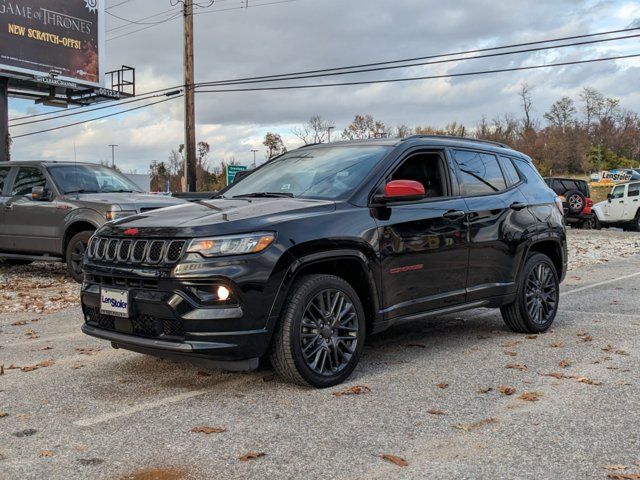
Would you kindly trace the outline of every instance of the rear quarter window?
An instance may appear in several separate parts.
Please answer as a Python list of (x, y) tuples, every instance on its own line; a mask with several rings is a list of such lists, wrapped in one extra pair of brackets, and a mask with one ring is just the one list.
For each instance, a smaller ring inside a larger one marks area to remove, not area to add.
[(628, 196), (631, 197), (636, 197), (640, 196), (640, 183), (636, 183), (638, 184), (630, 184), (628, 188)]
[(461, 195), (468, 196), (482, 195), (496, 193), (506, 189), (506, 183), (504, 178), (496, 156), (494, 155), (481, 152), (462, 150), (454, 150), (454, 157), (458, 167), (458, 173)]

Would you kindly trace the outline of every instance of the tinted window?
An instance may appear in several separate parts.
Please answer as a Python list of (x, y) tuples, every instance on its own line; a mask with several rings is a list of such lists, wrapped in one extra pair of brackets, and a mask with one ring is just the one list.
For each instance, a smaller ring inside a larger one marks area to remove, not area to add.
[[(534, 185), (542, 185), (547, 186), (546, 184), (537, 170), (529, 161), (521, 160), (516, 160), (515, 164), (518, 169), (523, 177), (527, 179), (528, 182)], [(556, 179), (556, 185), (559, 183)]]
[(15, 180), (11, 194), (15, 196), (29, 195), (34, 187), (44, 187), (46, 184), (46, 179), (43, 174), (38, 168), (30, 167), (21, 167), (19, 170)]
[(640, 183), (636, 184), (630, 184), (628, 188), (628, 195), (629, 197), (633, 197), (640, 196)]
[(501, 156), (500, 158), (503, 171), (505, 177), (509, 186), (519, 183), (521, 179), (519, 174), (513, 163), (513, 162), (510, 158)]
[(118, 172), (110, 168), (102, 166), (83, 165), (50, 166), (49, 171), (57, 187), (64, 193), (73, 193), (77, 192), (92, 193), (127, 192), (140, 192), (140, 188), (126, 177)]
[(0, 168), (0, 195), (2, 194), (5, 184), (6, 179), (10, 170), (9, 167), (2, 167), (4, 168)]
[(454, 152), (455, 159), (459, 168), (459, 178), (461, 193), (464, 196), (479, 195), (493, 193), (506, 189), (506, 184), (496, 157), (493, 155), (477, 152), (459, 150)]
[(621, 185), (623, 186), (618, 186), (614, 188), (612, 195), (612, 196), (614, 199), (623, 198), (624, 196), (625, 186)]

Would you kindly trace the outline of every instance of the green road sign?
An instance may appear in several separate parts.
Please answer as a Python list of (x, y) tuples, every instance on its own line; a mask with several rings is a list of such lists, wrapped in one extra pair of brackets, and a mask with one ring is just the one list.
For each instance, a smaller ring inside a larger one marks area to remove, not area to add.
[(247, 166), (235, 165), (229, 165), (226, 170), (227, 178), (227, 186), (232, 184), (234, 181), (236, 174), (241, 171), (247, 170)]

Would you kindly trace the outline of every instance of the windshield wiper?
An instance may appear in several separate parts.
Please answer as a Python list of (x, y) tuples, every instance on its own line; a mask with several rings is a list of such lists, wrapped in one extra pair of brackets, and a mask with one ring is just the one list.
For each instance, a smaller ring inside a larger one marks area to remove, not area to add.
[(94, 190), (78, 189), (79, 190), (66, 191), (65, 194), (70, 194), (89, 193), (99, 193), (99, 192)]
[(292, 193), (284, 192), (255, 192), (257, 193), (252, 193), (233, 196), (232, 198), (243, 198), (241, 197), (250, 198), (294, 198), (294, 195)]

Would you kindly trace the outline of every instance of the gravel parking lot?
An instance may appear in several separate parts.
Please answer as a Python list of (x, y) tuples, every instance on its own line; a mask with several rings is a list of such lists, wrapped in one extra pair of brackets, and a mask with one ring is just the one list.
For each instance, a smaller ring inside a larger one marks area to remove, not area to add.
[(548, 334), (528, 336), (509, 333), (496, 311), (482, 309), (411, 324), (369, 339), (361, 364), (347, 384), (327, 390), (310, 390), (284, 384), (268, 369), (242, 374), (205, 371), (190, 365), (174, 363), (119, 350), (80, 333), (81, 315), (72, 298), (78, 287), (62, 279), (62, 267), (38, 265), (0, 270), (0, 363), (5, 364), (0, 379), (0, 478), (200, 479), (219, 478), (563, 478), (640, 479), (640, 295), (640, 233), (570, 231), (571, 269), (563, 286), (561, 308), (555, 325)]

